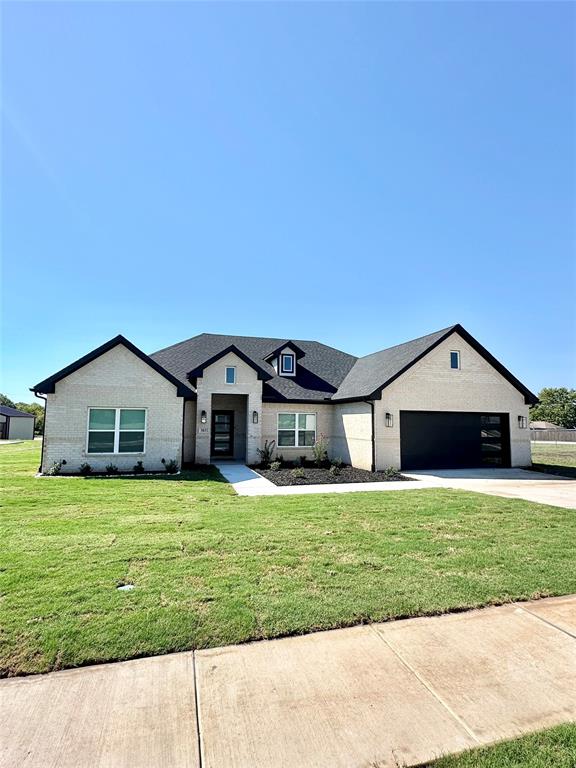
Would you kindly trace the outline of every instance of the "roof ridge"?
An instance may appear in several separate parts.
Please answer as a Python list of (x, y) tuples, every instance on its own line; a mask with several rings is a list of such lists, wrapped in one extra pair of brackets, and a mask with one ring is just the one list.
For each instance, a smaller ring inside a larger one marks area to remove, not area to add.
[(452, 331), (460, 327), (460, 324), (454, 324), (454, 325), (420, 336), (392, 346), (381, 349), (358, 358), (359, 361), (382, 353), (391, 350), (434, 336)]

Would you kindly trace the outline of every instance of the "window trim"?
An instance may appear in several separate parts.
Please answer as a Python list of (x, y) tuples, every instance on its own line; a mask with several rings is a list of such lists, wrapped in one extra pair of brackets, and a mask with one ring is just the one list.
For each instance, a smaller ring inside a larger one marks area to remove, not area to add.
[[(460, 351), (458, 350), (450, 350), (450, 366), (451, 370), (460, 370), (461, 368), (461, 360)], [(457, 357), (457, 366), (454, 367), (452, 364), (452, 356), (454, 353)]]
[[(290, 352), (286, 353), (280, 353), (279, 370), (280, 376), (296, 376), (296, 358), (295, 354)], [(284, 366), (284, 358), (290, 358), (292, 362), (292, 366), (291, 370), (286, 370)]]
[[(277, 413), (277, 419), (276, 440), (277, 452), (281, 452), (281, 450), (285, 449), (306, 448), (311, 449), (312, 445), (300, 445), (298, 435), (299, 431), (313, 431), (311, 430), (299, 430), (298, 425), (299, 415), (308, 416), (315, 415), (314, 440), (314, 444), (317, 439), (317, 420), (318, 416), (317, 412), (312, 411), (308, 412), (301, 412), (283, 411)], [(294, 429), (279, 429), (279, 418), (284, 415), (295, 415), (295, 425)], [(295, 432), (295, 441), (294, 445), (280, 445), (279, 436), (280, 432)]]
[[(85, 451), (85, 455), (96, 456), (109, 456), (116, 455), (120, 456), (143, 455), (146, 453), (147, 432), (148, 420), (148, 409), (144, 407), (123, 407), (101, 406), (89, 406), (87, 410), (87, 421)], [(114, 431), (114, 447), (113, 451), (95, 452), (89, 450), (89, 440), (91, 432), (110, 432)], [(115, 411), (115, 415), (114, 430), (106, 429), (90, 429), (90, 414), (92, 410), (111, 410)], [(143, 451), (124, 451), (120, 452), (119, 447), (121, 432), (144, 432)], [(120, 429), (120, 415), (121, 411), (144, 411), (144, 430), (138, 429)]]
[[(236, 366), (225, 366), (225, 383), (228, 385), (235, 385), (237, 382), (237, 377), (236, 375), (237, 371)], [(233, 370), (233, 381), (228, 381), (228, 375), (227, 375), (229, 370)]]

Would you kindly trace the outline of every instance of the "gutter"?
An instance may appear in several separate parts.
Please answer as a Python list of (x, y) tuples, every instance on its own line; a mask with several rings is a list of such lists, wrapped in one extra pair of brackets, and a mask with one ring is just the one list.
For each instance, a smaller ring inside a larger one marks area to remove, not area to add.
[(364, 402), (370, 405), (371, 411), (372, 439), (371, 437), (372, 445), (371, 468), (372, 473), (375, 471), (375, 419), (374, 400), (364, 400)]
[(40, 465), (38, 471), (42, 473), (45, 445), (46, 417), (47, 419), (47, 397), (43, 395), (38, 393), (35, 389), (31, 389), (33, 392), (34, 396), (45, 401), (44, 412), (44, 420), (42, 437), (41, 456), (41, 460)]

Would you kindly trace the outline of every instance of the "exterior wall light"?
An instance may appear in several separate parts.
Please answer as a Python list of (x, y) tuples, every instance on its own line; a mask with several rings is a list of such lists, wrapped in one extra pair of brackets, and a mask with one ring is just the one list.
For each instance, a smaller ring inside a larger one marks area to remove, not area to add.
[(259, 416), (257, 411), (255, 409), (252, 414), (252, 423), (254, 424), (258, 424)]
[(202, 410), (201, 415), (201, 423), (204, 424), (207, 422), (207, 414), (206, 410)]
[(386, 427), (392, 427), (393, 425), (393, 417), (391, 413), (387, 412), (385, 415), (385, 423)]
[(521, 429), (526, 429), (528, 425), (528, 421), (526, 416), (520, 416), (519, 414), (518, 419), (518, 427)]

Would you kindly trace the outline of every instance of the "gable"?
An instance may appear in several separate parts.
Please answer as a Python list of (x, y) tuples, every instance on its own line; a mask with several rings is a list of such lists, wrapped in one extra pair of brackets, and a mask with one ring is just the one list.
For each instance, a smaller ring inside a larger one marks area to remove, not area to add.
[(46, 379), (31, 387), (31, 391), (43, 394), (50, 394), (55, 392), (56, 383), (64, 380), (95, 362), (114, 350), (124, 350), (131, 358), (135, 358), (148, 369), (155, 372), (176, 387), (177, 396), (184, 397), (195, 397), (195, 393), (176, 378), (155, 361), (122, 336), (118, 335), (86, 355), (72, 363)]

